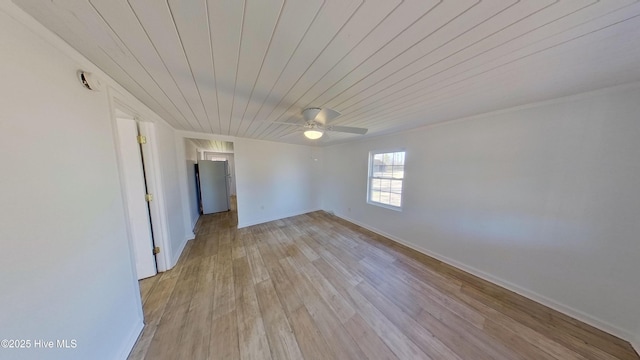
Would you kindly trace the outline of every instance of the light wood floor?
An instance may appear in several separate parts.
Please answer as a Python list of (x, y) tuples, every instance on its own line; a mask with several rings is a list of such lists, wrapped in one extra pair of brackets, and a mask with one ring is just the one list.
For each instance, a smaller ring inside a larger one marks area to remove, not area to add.
[(318, 212), (237, 230), (235, 212), (202, 216), (196, 238), (188, 244), (177, 266), (172, 270), (140, 282), (144, 305), (146, 326), (129, 359), (366, 359), (605, 359), (639, 359), (629, 343), (421, 254), (323, 212)]

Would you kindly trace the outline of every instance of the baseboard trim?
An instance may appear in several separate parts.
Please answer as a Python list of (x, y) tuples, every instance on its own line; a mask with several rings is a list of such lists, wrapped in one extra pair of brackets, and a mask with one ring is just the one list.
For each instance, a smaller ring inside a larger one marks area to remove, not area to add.
[(134, 347), (144, 328), (144, 324), (142, 319), (139, 320), (133, 327), (129, 335), (123, 345), (123, 346), (116, 358), (126, 360), (130, 354)]
[(581, 311), (553, 300), (545, 296), (521, 287), (517, 285), (462, 263), (450, 258), (413, 244), (369, 225), (339, 214), (334, 214), (335, 216), (371, 231), (426, 255), (430, 256), (438, 260), (511, 291), (550, 308), (622, 339), (630, 342), (637, 352), (640, 346), (640, 341), (631, 339), (635, 339), (634, 335), (607, 322), (589, 315)]
[(172, 269), (177, 263), (181, 256), (188, 241), (193, 239), (194, 235), (189, 235), (187, 234), (182, 242), (176, 251), (172, 254), (173, 256), (171, 260), (172, 260), (170, 266), (167, 270)]
[(637, 336), (635, 340), (630, 342), (632, 347), (633, 347), (637, 354), (640, 355), (640, 336)]
[(283, 219), (291, 217), (305, 214), (322, 210), (318, 208), (314, 208), (316, 209), (311, 209), (298, 212), (289, 213), (282, 216), (270, 217), (244, 222), (239, 221), (238, 228), (242, 228), (256, 225), (264, 223)]
[(199, 217), (194, 220), (196, 221), (192, 221), (191, 230), (192, 228), (191, 235), (186, 235), (188, 236), (192, 236), (192, 238), (195, 234), (195, 230), (199, 219)]

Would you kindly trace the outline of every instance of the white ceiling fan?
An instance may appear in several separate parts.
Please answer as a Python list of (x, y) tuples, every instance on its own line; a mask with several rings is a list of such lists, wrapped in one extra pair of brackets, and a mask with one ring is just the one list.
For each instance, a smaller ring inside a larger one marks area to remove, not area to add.
[(368, 129), (364, 128), (330, 125), (328, 123), (342, 114), (334, 110), (326, 108), (307, 108), (302, 113), (305, 122), (304, 124), (300, 124), (281, 122), (273, 122), (276, 124), (301, 127), (304, 128), (304, 135), (308, 138), (313, 140), (321, 138), (326, 131), (339, 132), (363, 135), (367, 133)]

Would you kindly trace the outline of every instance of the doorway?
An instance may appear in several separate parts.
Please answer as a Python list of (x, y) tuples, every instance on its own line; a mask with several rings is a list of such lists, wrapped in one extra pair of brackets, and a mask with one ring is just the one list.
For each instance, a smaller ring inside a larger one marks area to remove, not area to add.
[[(223, 211), (237, 209), (234, 146), (233, 142), (216, 140), (192, 138), (184, 138), (185, 152), (187, 163), (188, 194), (191, 220), (195, 227), (195, 222), (200, 215), (215, 212), (220, 207), (215, 207), (209, 211), (203, 201), (209, 199), (219, 199), (214, 193), (224, 193), (224, 184), (220, 184), (220, 180), (226, 182), (226, 192), (224, 201), (220, 201)], [(223, 180), (216, 176), (215, 168), (223, 169)], [(212, 188), (217, 188), (212, 193)]]

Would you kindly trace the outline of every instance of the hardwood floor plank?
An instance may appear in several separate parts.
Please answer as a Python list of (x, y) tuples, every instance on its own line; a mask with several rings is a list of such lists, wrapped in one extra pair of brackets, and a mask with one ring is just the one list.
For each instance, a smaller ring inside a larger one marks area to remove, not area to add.
[(203, 257), (198, 270), (198, 276), (196, 285), (193, 291), (185, 325), (181, 337), (181, 342), (177, 344), (179, 357), (183, 359), (205, 359), (209, 357), (209, 347), (210, 337), (208, 332), (211, 326), (211, 322), (213, 310), (214, 290), (213, 281), (214, 275), (213, 270), (215, 263), (215, 256)]
[[(629, 343), (605, 332), (583, 323), (566, 315), (553, 310), (543, 305), (481, 279), (446, 264), (442, 264), (440, 271), (444, 273), (460, 279), (464, 279), (465, 289), (474, 289), (490, 297), (497, 303), (506, 308), (512, 309), (522, 314), (529, 314), (532, 318), (542, 320), (547, 325), (566, 333), (575, 335), (597, 349), (595, 353), (605, 352), (624, 359), (635, 359), (637, 355), (629, 353)], [(570, 343), (575, 343), (575, 340), (569, 340)]]
[(286, 316), (271, 279), (268, 279), (256, 284), (256, 291), (267, 336), (273, 359), (302, 359), (302, 355), (295, 337)]
[[(159, 279), (152, 291), (148, 295), (144, 305), (145, 324), (150, 325), (157, 325), (161, 318), (166, 305), (170, 298), (171, 293), (173, 292), (178, 279), (178, 276), (167, 277), (163, 276), (169, 272), (157, 276)], [(179, 274), (182, 268), (173, 270), (178, 274)]]
[(213, 274), (214, 272), (213, 285), (214, 289), (212, 315), (212, 321), (235, 310), (236, 306), (233, 275), (232, 250), (230, 242), (223, 243), (221, 242), (219, 246), (219, 252), (215, 258), (215, 262), (213, 266)]
[(232, 248), (232, 258), (235, 259), (240, 258), (246, 256), (246, 251), (244, 241), (245, 234), (249, 234), (251, 232), (245, 228), (244, 230), (240, 230), (230, 233), (230, 241)]
[(324, 259), (321, 258), (316, 260), (312, 263), (315, 268), (327, 279), (344, 300), (348, 302), (353, 309), (357, 309), (359, 305), (351, 296), (350, 289), (354, 289), (354, 285), (350, 284), (344, 277), (344, 276), (328, 264)]
[(186, 323), (190, 300), (190, 294), (192, 293), (196, 283), (196, 275), (199, 264), (195, 261), (185, 262), (186, 268), (182, 271), (174, 289), (161, 317), (152, 341), (147, 352), (146, 359), (168, 358), (178, 358), (177, 348), (176, 343), (179, 343)]
[(358, 313), (394, 353), (398, 357), (402, 359), (433, 359), (425, 353), (412, 341), (404, 334), (403, 330), (399, 329), (371, 303), (355, 289), (351, 289), (351, 295), (353, 299), (359, 303)]
[[(557, 344), (553, 344), (549, 346), (534, 339), (526, 339), (528, 336), (522, 336), (529, 332), (520, 333), (491, 320), (488, 320), (484, 327), (484, 333), (509, 345), (510, 348), (520, 354), (527, 354), (527, 358), (545, 359), (549, 360), (578, 359), (585, 359), (580, 355), (565, 349), (558, 350)], [(537, 334), (533, 337), (538, 338), (542, 335)], [(531, 336), (530, 332), (528, 335)]]
[(393, 303), (385, 298), (382, 294), (378, 293), (375, 289), (365, 282), (357, 286), (357, 290), (383, 315), (392, 323), (425, 353), (435, 359), (461, 359), (453, 350), (445, 345), (439, 338), (438, 334), (434, 334), (427, 328), (422, 326), (415, 321), (413, 317), (405, 313)]
[(230, 359), (228, 360), (240, 359), (240, 351), (238, 335), (237, 315), (235, 308), (231, 311), (223, 314), (212, 321), (210, 335), (209, 351), (210, 357), (207, 359)]
[(128, 359), (357, 359), (584, 360), (640, 360), (629, 343), (588, 325), (386, 238), (324, 212), (316, 212), (240, 229), (236, 229), (237, 213), (230, 212), (201, 216), (198, 222), (196, 239), (188, 242), (178, 264), (171, 270), (140, 282), (146, 325)]
[(253, 283), (254, 283), (248, 262), (245, 256), (233, 259), (234, 284), (235, 299), (237, 306), (237, 316), (240, 353), (241, 359), (271, 359), (271, 353), (266, 334)]
[(143, 330), (128, 358), (128, 360), (141, 360), (145, 359), (147, 353), (157, 329), (157, 324), (152, 324), (150, 325), (145, 325)]
[(341, 321), (329, 306), (324, 301), (307, 278), (296, 268), (296, 264), (290, 257), (280, 260), (283, 269), (294, 286), (295, 291), (302, 300), (306, 309), (323, 336), (330, 349), (335, 353), (336, 359), (361, 359), (365, 356), (358, 347), (352, 346), (355, 342), (347, 332)]
[[(452, 294), (456, 294), (458, 289), (454, 287), (455, 291), (442, 291), (399, 269), (392, 269), (385, 270), (385, 277), (381, 280), (371, 282), (382, 292), (388, 295), (404, 307), (406, 312), (416, 315), (424, 309), (435, 315), (438, 308), (434, 308), (433, 304), (439, 304), (447, 310), (444, 310), (458, 315), (464, 320), (481, 329), (485, 321), (485, 317), (474, 309), (457, 300)], [(369, 269), (372, 265), (366, 261), (362, 261), (362, 265), (364, 269)], [(414, 298), (421, 298), (429, 301), (417, 303), (411, 300)], [(410, 294), (410, 296), (400, 297), (396, 295), (399, 293), (406, 294)]]
[(313, 261), (319, 258), (319, 255), (305, 242), (300, 238), (303, 236), (297, 236), (293, 238), (293, 242), (309, 261)]
[(204, 239), (197, 238), (198, 241), (203, 241), (205, 244), (202, 250), (202, 255), (206, 257), (215, 256), (217, 252), (220, 240), (224, 235), (228, 236), (229, 230), (227, 229), (222, 229), (215, 232), (210, 238)]
[(319, 294), (332, 309), (341, 321), (346, 321), (355, 314), (355, 310), (351, 306), (327, 279), (310, 263), (302, 263), (290, 257), (288, 259), (292, 264), (292, 266), (299, 268)]
[(142, 303), (144, 304), (152, 291), (151, 291), (161, 276), (153, 276), (139, 281), (140, 291)]
[(254, 284), (262, 282), (270, 278), (269, 273), (265, 266), (261, 255), (256, 244), (250, 246), (246, 247), (246, 252), (249, 263), (253, 276)]
[(356, 314), (345, 323), (345, 327), (350, 334), (356, 341), (361, 350), (365, 353), (368, 359), (393, 360), (398, 358), (389, 348), (378, 335), (376, 335), (373, 331), (359, 314)]
[(299, 345), (305, 359), (310, 360), (338, 359), (332, 349), (327, 343), (311, 316), (307, 311), (306, 307), (302, 306), (293, 311), (289, 316), (289, 319)]
[(357, 285), (364, 280), (355, 272), (349, 269), (346, 265), (330, 252), (322, 248), (319, 252), (321, 257), (332, 267), (342, 275), (349, 284), (353, 286), (357, 286)]
[(289, 279), (282, 269), (278, 261), (279, 258), (274, 250), (274, 246), (269, 246), (267, 243), (259, 245), (259, 248), (265, 262), (276, 291), (285, 312), (290, 315), (304, 305), (297, 295)]
[(446, 276), (439, 273), (427, 267), (422, 263), (410, 257), (404, 256), (398, 256), (394, 264), (394, 268), (401, 270), (415, 278), (419, 279), (423, 282), (428, 284), (432, 287), (440, 290), (444, 292), (455, 292), (461, 289), (462, 283), (454, 277)]
[[(536, 341), (536, 346), (543, 348), (557, 357), (566, 353), (573, 354), (577, 353), (581, 356), (589, 359), (593, 358), (597, 359), (610, 360), (616, 359), (616, 357), (585, 342), (576, 338), (568, 333), (555, 331), (549, 326), (543, 323), (526, 313), (515, 311), (509, 307), (490, 299), (487, 295), (463, 285), (463, 292), (483, 302), (506, 316), (497, 318), (505, 327), (516, 329), (518, 333), (523, 335), (530, 334), (527, 338)], [(535, 336), (535, 334), (541, 334), (544, 336)]]

